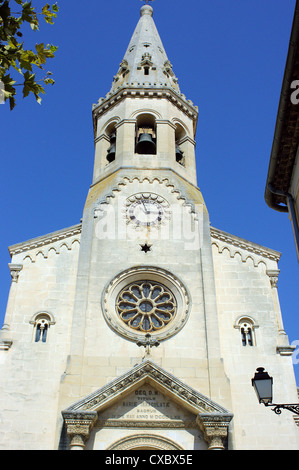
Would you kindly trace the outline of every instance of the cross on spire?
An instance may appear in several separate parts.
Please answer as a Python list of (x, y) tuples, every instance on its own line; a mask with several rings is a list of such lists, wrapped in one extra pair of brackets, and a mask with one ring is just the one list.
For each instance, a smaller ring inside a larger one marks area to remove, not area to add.
[(153, 0), (140, 0), (143, 1), (147, 4), (149, 4), (150, 1), (155, 1)]

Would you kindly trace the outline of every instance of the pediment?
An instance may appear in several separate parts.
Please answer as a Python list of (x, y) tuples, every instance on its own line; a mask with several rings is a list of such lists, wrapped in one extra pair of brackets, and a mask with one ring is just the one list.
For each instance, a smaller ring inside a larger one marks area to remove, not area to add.
[(196, 419), (196, 415), (181, 406), (176, 402), (169, 398), (168, 394), (163, 394), (151, 385), (145, 383), (124, 397), (121, 396), (118, 401), (111, 406), (105, 409), (99, 414), (98, 421), (98, 426), (103, 427), (129, 427), (148, 428), (152, 429), (157, 428), (186, 428), (191, 429), (197, 427)]
[[(62, 413), (82, 413), (97, 412), (98, 416), (105, 416), (105, 410), (110, 409), (110, 418), (114, 407), (116, 413), (121, 414), (119, 407), (119, 402), (128, 403), (122, 409), (123, 415), (130, 413), (137, 416), (140, 410), (140, 404), (143, 403), (143, 409), (147, 408), (149, 413), (158, 416), (161, 412), (159, 420), (174, 418), (177, 407), (184, 410), (184, 416), (182, 419), (182, 411), (177, 413), (178, 419), (187, 420), (191, 415), (206, 414), (228, 414), (227, 410), (192, 388), (150, 360), (147, 360), (134, 367), (129, 371), (98, 390), (75, 403)], [(142, 391), (147, 391), (146, 400), (142, 400), (142, 395), (137, 395)], [(168, 404), (163, 411), (163, 405), (155, 407), (154, 403), (159, 404), (166, 403), (167, 400)], [(131, 398), (141, 396), (141, 402), (139, 399), (135, 401)], [(155, 397), (156, 395), (157, 400), (148, 400)], [(171, 411), (171, 416), (166, 414)]]

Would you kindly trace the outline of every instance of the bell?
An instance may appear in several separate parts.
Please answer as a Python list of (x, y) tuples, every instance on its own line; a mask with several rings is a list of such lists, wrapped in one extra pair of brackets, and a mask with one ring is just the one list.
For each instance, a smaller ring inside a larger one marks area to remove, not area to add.
[(177, 145), (176, 148), (176, 160), (178, 163), (182, 163), (183, 161), (183, 153)]
[(116, 135), (114, 134), (112, 134), (110, 138), (110, 141), (111, 145), (107, 152), (107, 160), (109, 163), (115, 160), (116, 144)]
[(139, 135), (138, 141), (136, 147), (136, 152), (139, 154), (155, 154), (156, 152), (156, 145), (152, 138), (152, 135), (147, 133), (143, 133)]
[(108, 162), (110, 163), (115, 160), (115, 154), (116, 148), (115, 144), (112, 144), (110, 148), (108, 150), (107, 157), (106, 157)]

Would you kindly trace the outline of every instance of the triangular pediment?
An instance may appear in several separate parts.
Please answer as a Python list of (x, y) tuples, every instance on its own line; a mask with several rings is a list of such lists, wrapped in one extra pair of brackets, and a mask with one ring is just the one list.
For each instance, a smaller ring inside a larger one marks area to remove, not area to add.
[[(119, 407), (119, 401), (122, 400), (122, 403), (127, 403), (122, 409), (122, 415), (129, 414), (141, 415), (139, 405), (143, 403), (143, 409), (148, 408), (148, 414), (160, 415), (160, 419), (174, 419), (174, 415), (177, 409), (178, 419), (186, 419), (192, 415), (201, 413), (226, 414), (227, 410), (192, 388), (187, 385), (149, 359), (134, 367), (126, 373), (89, 395), (70, 406), (65, 412), (97, 412), (104, 416), (105, 410), (110, 409), (109, 415), (111, 418), (111, 410), (115, 406), (116, 413), (121, 414)], [(182, 411), (178, 412), (179, 408), (184, 410), (184, 417), (182, 418)], [(131, 398), (141, 396), (141, 399), (135, 400)], [(170, 403), (163, 409), (163, 403)], [(167, 414), (171, 409), (171, 415)], [(156, 400), (149, 399), (156, 397)]]
[(178, 403), (169, 398), (168, 394), (163, 394), (151, 385), (145, 383), (124, 397), (121, 396), (116, 403), (99, 413), (98, 424), (103, 427), (106, 426), (112, 427), (119, 426), (127, 427), (158, 428), (197, 428), (196, 415), (178, 404)]

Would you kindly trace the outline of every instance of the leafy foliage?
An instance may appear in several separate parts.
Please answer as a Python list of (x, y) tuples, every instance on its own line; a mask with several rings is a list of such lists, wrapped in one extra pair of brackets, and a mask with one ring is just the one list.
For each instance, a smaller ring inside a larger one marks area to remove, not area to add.
[[(45, 94), (44, 85), (55, 84), (51, 72), (47, 72), (43, 78), (37, 79), (36, 74), (37, 70), (44, 70), (47, 59), (53, 58), (58, 48), (52, 45), (41, 43), (35, 45), (35, 51), (24, 48), (24, 42), (19, 42), (23, 35), (21, 29), (24, 24), (28, 23), (33, 31), (39, 30), (39, 16), (43, 17), (47, 24), (53, 24), (58, 12), (58, 7), (56, 3), (51, 7), (48, 3), (43, 7), (41, 11), (37, 13), (32, 5), (32, 1), (16, 0), (0, 0), (0, 81), (2, 81), (4, 89), (2, 91), (4, 101), (9, 100), (11, 110), (15, 107), (16, 87), (21, 85), (23, 92), (23, 97), (29, 96), (30, 91), (34, 95), (38, 103), (41, 103), (41, 94)], [(21, 83), (17, 83), (10, 75), (13, 68), (22, 76)], [(19, 11), (12, 11), (12, 8)], [(12, 5), (13, 2), (18, 5)]]

